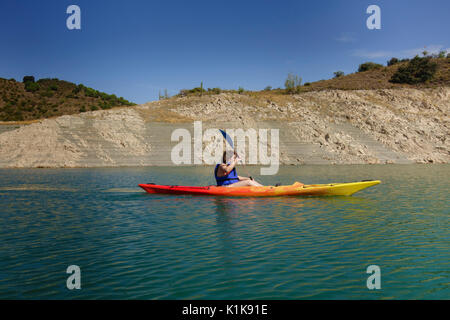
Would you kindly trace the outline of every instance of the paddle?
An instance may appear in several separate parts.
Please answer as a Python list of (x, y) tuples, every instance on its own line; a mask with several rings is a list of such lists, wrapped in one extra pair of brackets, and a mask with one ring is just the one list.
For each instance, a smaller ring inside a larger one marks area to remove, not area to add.
[[(236, 152), (234, 148), (233, 140), (231, 138), (226, 132), (226, 131), (219, 129), (219, 130), (225, 139), (229, 144), (233, 150), (235, 152)], [(252, 181), (253, 180), (252, 176), (249, 175), (249, 177)], [(236, 154), (238, 157), (240, 156), (236, 153)], [(245, 170), (245, 171), (247, 172), (247, 176), (248, 174), (247, 170)], [(245, 164), (244, 165), (245, 167)]]

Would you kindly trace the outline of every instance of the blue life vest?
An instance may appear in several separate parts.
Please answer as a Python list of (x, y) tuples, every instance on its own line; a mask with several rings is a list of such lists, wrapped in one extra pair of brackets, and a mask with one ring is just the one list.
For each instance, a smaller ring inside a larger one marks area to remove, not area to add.
[(221, 177), (218, 177), (217, 174), (218, 168), (220, 164), (217, 164), (214, 171), (215, 178), (218, 186), (230, 185), (239, 181), (239, 179), (236, 172), (236, 170), (234, 167), (232, 170), (229, 174)]

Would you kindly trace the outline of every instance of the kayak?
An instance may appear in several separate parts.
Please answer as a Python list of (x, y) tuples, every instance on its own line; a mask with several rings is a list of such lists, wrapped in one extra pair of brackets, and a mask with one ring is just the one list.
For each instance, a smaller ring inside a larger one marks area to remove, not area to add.
[(244, 197), (265, 196), (349, 196), (359, 191), (378, 184), (382, 181), (376, 180), (365, 181), (348, 183), (339, 183), (323, 184), (305, 185), (297, 181), (293, 185), (275, 186), (256, 186), (234, 187), (212, 186), (185, 186), (167, 185), (145, 184), (139, 184), (139, 186), (149, 193), (156, 194), (203, 195)]

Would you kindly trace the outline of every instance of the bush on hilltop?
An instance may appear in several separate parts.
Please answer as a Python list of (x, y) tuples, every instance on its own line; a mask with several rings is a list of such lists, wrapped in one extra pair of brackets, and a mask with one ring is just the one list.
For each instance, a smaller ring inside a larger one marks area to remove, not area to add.
[(301, 89), (302, 78), (298, 76), (291, 73), (289, 73), (287, 78), (285, 82), (286, 93), (299, 93)]
[(400, 62), (398, 58), (392, 57), (394, 58), (392, 58), (388, 61), (387, 62), (387, 66), (391, 66)]
[(380, 64), (379, 64), (372, 62), (366, 62), (364, 63), (359, 65), (358, 72), (362, 72), (371, 70), (383, 68), (384, 67)]
[(34, 84), (35, 80), (34, 76), (24, 76), (23, 79), (23, 83), (32, 82), (33, 82)]
[(437, 63), (431, 61), (432, 57), (421, 57), (417, 56), (409, 61), (407, 65), (398, 67), (398, 69), (393, 75), (389, 81), (395, 83), (400, 83), (413, 84), (422, 83), (432, 79), (435, 74), (437, 70)]

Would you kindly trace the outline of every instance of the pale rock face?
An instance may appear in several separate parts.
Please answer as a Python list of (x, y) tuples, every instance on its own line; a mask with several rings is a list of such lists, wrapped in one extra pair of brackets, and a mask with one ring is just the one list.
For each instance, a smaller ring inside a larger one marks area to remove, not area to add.
[(70, 167), (75, 166), (82, 155), (82, 153), (72, 141), (59, 139), (60, 129), (54, 120), (45, 120), (40, 123), (36, 123), (11, 131), (0, 134), (0, 153), (2, 162), (4, 167)]
[[(183, 97), (153, 102), (138, 106), (97, 111), (45, 120), (0, 134), (0, 167), (56, 167), (142, 165), (170, 165), (171, 133), (175, 128), (191, 128), (193, 120), (202, 120), (206, 128), (274, 128), (280, 130), (280, 164), (325, 163), (450, 163), (450, 88), (443, 87), (435, 89), (407, 89), (357, 90), (348, 91), (330, 90), (303, 93), (292, 96), (269, 95), (265, 96), (223, 93), (216, 95), (197, 97)], [(204, 142), (203, 146), (206, 153), (213, 154), (217, 144)]]
[(0, 134), (0, 164), (4, 167), (74, 167), (83, 166), (81, 159), (88, 157), (93, 157), (96, 166), (104, 166), (115, 165), (117, 154), (123, 153), (137, 156), (146, 154), (151, 151), (150, 143), (144, 140), (145, 127), (144, 122), (136, 111), (131, 109), (117, 109), (108, 111), (90, 112), (72, 116), (64, 116), (53, 119), (49, 119)]

